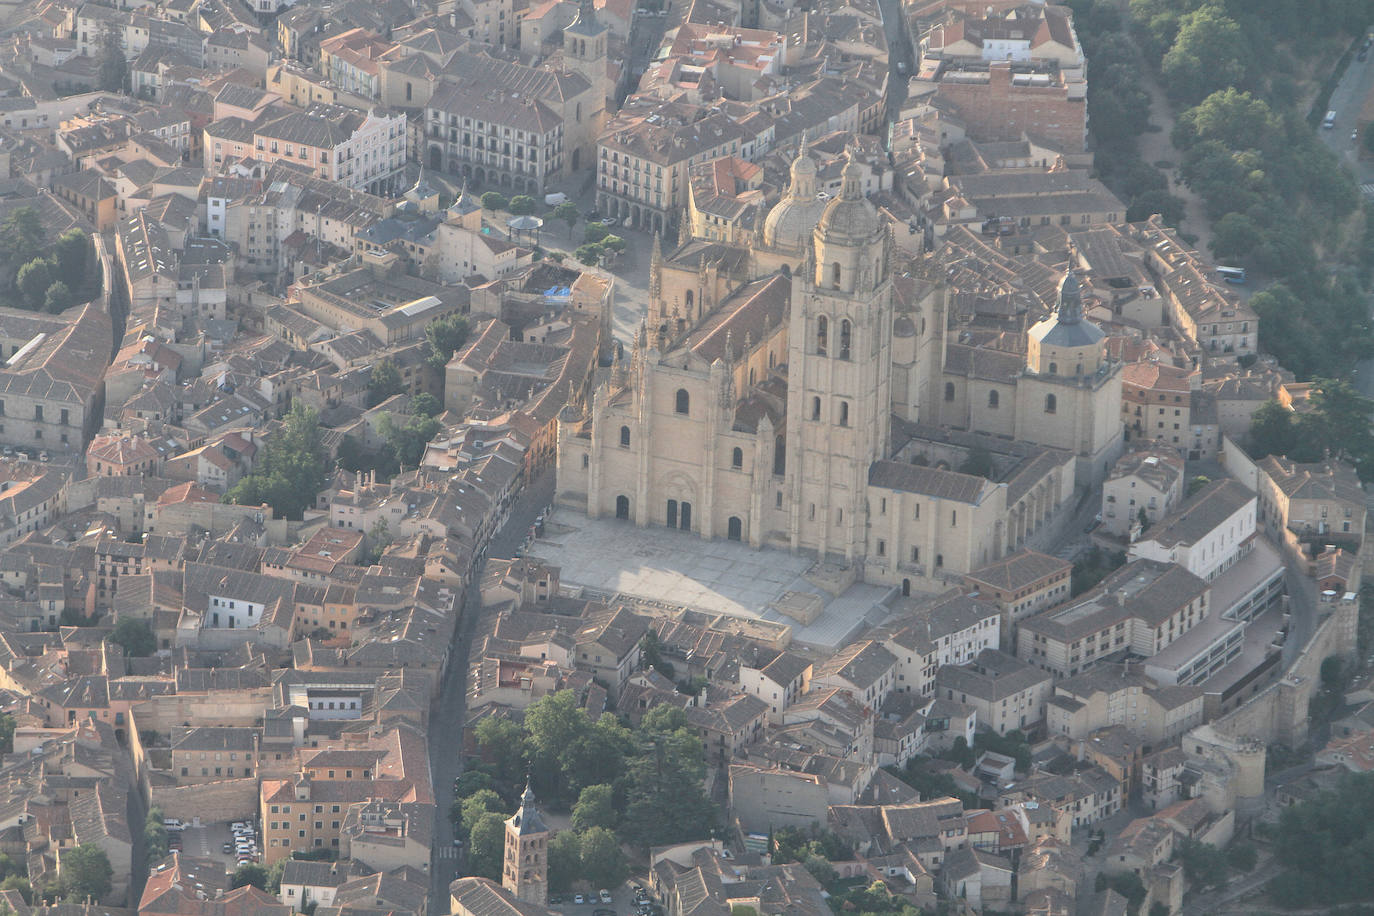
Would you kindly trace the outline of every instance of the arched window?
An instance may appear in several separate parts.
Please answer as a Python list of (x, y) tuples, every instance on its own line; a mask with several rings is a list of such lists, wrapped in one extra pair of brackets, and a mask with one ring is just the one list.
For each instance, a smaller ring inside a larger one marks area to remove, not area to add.
[(773, 473), (780, 476), (785, 474), (785, 439), (780, 435), (775, 438), (774, 464)]
[(1052, 375), (1057, 374), (1057, 363), (1051, 361), (1048, 366), (1048, 373)]
[(774, 353), (770, 351), (768, 355), (768, 366), (771, 371), (775, 366), (775, 358)]
[(675, 402), (675, 407), (676, 413), (685, 415), (689, 414), (689, 406), (690, 400), (688, 392), (684, 389), (678, 389), (676, 393)]
[(839, 417), (839, 425), (846, 428), (849, 424), (849, 406), (847, 402), (841, 400), (840, 404)]
[(840, 343), (840, 359), (850, 359), (851, 341), (851, 324), (848, 319), (844, 319), (841, 324)]
[(743, 450), (737, 447), (733, 449), (732, 456), (732, 468), (742, 468), (743, 460)]
[(948, 381), (945, 385), (944, 398), (946, 402), (952, 402), (955, 398), (955, 388), (954, 383)]
[(622, 426), (620, 429), (620, 446), (628, 448), (630, 445), (630, 431), (628, 426)]
[(694, 291), (689, 289), (685, 294), (685, 303), (688, 316), (691, 315), (694, 303)]
[(821, 409), (821, 399), (818, 397), (813, 397), (812, 406), (812, 412), (811, 419), (814, 421), (820, 419)]
[(616, 518), (622, 520), (629, 520), (629, 498), (625, 495), (618, 495), (616, 499)]
[(999, 404), (999, 393), (995, 390), (990, 390), (988, 394), (988, 407), (992, 409), (998, 408)]
[(1045, 412), (1053, 414), (1057, 409), (1057, 397), (1053, 394), (1047, 394), (1045, 401)]
[(832, 263), (831, 272), (831, 277), (832, 287), (835, 289), (839, 289), (841, 284), (841, 268), (840, 263), (837, 261)]
[(582, 455), (582, 468), (586, 470), (589, 466), (589, 455)]
[(749, 385), (752, 386), (755, 384), (756, 380), (755, 369), (751, 367), (749, 371)]
[(1083, 373), (1083, 365), (1081, 362), (1076, 365), (1076, 375), (1081, 376)]
[(817, 320), (816, 349), (817, 354), (822, 356), (826, 355), (828, 339), (828, 319), (824, 316), (820, 316)]

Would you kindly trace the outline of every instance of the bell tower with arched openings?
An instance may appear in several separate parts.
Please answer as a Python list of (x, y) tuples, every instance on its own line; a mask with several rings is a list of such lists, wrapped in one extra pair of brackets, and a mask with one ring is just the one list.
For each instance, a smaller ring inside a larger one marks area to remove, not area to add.
[(516, 813), (505, 822), (505, 831), (502, 882), (504, 888), (512, 893), (519, 900), (543, 906), (547, 905), (548, 891), (548, 844), (550, 832), (536, 808), (533, 790), (527, 785)]
[(808, 257), (797, 278), (790, 308), (786, 484), (791, 498), (791, 550), (817, 554), (819, 558), (850, 564), (867, 554), (867, 474), (872, 462), (886, 457), (890, 430), (891, 343), (893, 314), (889, 271), (890, 239), (875, 207), (864, 196), (862, 170), (853, 156), (843, 169), (840, 195), (828, 204), (812, 236)]
[[(607, 97), (612, 90), (607, 68), (609, 28), (597, 19), (592, 0), (581, 0), (577, 17), (563, 32), (563, 60), (565, 68), (584, 77), (593, 88), (592, 99), (585, 107), (578, 102), (571, 112), (573, 122), (565, 125), (565, 144), (570, 152), (568, 162), (571, 170), (584, 169), (594, 165), (595, 139), (607, 117)], [(590, 145), (581, 141), (590, 137)]]

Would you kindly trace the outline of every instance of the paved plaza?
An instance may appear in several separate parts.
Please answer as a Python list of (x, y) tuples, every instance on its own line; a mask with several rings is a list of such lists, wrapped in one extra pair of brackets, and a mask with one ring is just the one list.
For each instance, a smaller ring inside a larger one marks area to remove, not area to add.
[[(776, 550), (755, 550), (745, 544), (726, 540), (707, 541), (691, 533), (662, 528), (639, 528), (623, 520), (591, 519), (563, 508), (554, 512), (544, 535), (530, 549), (529, 554), (559, 567), (563, 586), (580, 586), (606, 593), (620, 593), (704, 612), (790, 624), (796, 643), (828, 650), (844, 645), (864, 623), (879, 624), (889, 612), (881, 603), (890, 588), (857, 584), (834, 598), (802, 578), (813, 561)], [(820, 595), (827, 604), (811, 625), (803, 625), (768, 607), (788, 591)]]

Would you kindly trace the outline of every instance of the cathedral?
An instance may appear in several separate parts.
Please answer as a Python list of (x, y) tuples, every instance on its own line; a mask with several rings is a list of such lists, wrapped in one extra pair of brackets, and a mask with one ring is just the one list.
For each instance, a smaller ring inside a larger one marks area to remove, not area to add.
[(558, 503), (584, 513), (810, 555), (851, 580), (928, 590), (1018, 548), (1073, 501), (1075, 486), (1102, 479), (1121, 450), (1120, 364), (1107, 356), (1103, 331), (1084, 316), (1078, 277), (1063, 275), (1054, 312), (1027, 329), (1019, 353), (988, 351), (946, 337), (950, 290), (929, 263), (897, 256), (887, 222), (863, 193), (860, 167), (850, 158), (837, 196), (827, 200), (815, 192), (815, 166), (803, 145), (790, 173), (790, 186), (745, 247), (686, 238), (666, 257), (656, 243), (649, 278), (650, 309), (627, 357), (622, 354), (588, 403), (570, 405), (559, 419)]

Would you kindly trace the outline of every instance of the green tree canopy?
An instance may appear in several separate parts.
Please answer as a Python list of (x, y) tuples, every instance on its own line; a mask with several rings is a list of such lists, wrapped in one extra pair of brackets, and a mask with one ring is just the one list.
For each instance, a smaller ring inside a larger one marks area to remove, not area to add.
[(434, 417), (410, 415), (399, 421), (388, 413), (383, 413), (378, 422), (378, 432), (387, 442), (401, 466), (414, 468), (418, 466), (427, 444), (434, 439), (442, 427)]
[(61, 854), (59, 871), (65, 895), (74, 901), (99, 900), (108, 895), (112, 887), (113, 870), (107, 855), (101, 847), (92, 843), (85, 843), (68, 849)]
[(623, 853), (613, 833), (604, 827), (593, 827), (580, 834), (581, 867), (584, 878), (595, 888), (612, 888), (624, 881), (628, 873), (628, 867)]
[(425, 332), (429, 350), (427, 361), (434, 369), (443, 369), (456, 351), (464, 345), (469, 335), (470, 327), (468, 320), (463, 315), (451, 314), (430, 322), (426, 327)]
[(508, 199), (497, 191), (489, 191), (481, 195), (480, 201), (483, 208), (489, 210), (494, 211), (504, 209), (508, 206)]
[(245, 477), (225, 495), (225, 501), (242, 505), (269, 505), (278, 515), (299, 520), (305, 508), (311, 505), (324, 481), (328, 464), (315, 409), (296, 404), (286, 416), (280, 429), (273, 434), (264, 447), (262, 457), (251, 474)]
[(19, 269), (17, 280), (18, 288), (29, 308), (38, 309), (43, 307), (48, 289), (57, 281), (57, 264), (49, 258), (38, 257), (30, 261)]
[(509, 210), (514, 216), (534, 214), (536, 207), (536, 203), (534, 199), (527, 195), (517, 195), (512, 197), (509, 203)]
[(99, 84), (101, 89), (108, 92), (122, 93), (128, 90), (130, 68), (124, 54), (121, 37), (112, 25), (106, 29), (102, 37), (99, 70)]
[(618, 820), (618, 816), (615, 806), (613, 787), (604, 783), (583, 788), (571, 813), (571, 820), (574, 830), (584, 831), (593, 827), (602, 827), (614, 829)]
[(411, 399), (411, 410), (416, 416), (429, 417), (437, 416), (443, 409), (442, 405), (436, 397), (428, 392), (420, 392)]
[(250, 885), (261, 890), (266, 890), (269, 882), (269, 874), (267, 869), (260, 864), (252, 863), (246, 863), (238, 866), (231, 879), (231, 888), (238, 888)]
[(461, 821), (464, 830), (470, 832), (483, 816), (489, 813), (503, 814), (503, 804), (497, 793), (490, 789), (481, 789), (461, 801)]
[(145, 619), (124, 616), (118, 620), (111, 635), (111, 640), (121, 646), (128, 657), (146, 657), (152, 655), (156, 648), (156, 640), (149, 624)]
[(497, 813), (487, 813), (480, 816), (472, 826), (469, 835), (468, 861), (470, 874), (499, 881), (501, 876), (501, 867), (504, 851), (504, 817)]
[(573, 883), (581, 878), (581, 842), (577, 832), (570, 830), (557, 832), (549, 842), (548, 851), (548, 870), (550, 890), (556, 893), (564, 893), (572, 887)]
[(75, 304), (75, 297), (67, 283), (61, 280), (55, 280), (47, 289), (43, 297), (42, 308), (44, 312), (51, 314), (57, 314)]
[(570, 240), (576, 224), (580, 217), (580, 213), (576, 204), (573, 201), (569, 200), (560, 204), (554, 209), (553, 214), (556, 218), (565, 222), (568, 226)]
[(1215, 91), (1244, 84), (1255, 55), (1241, 27), (1228, 16), (1221, 5), (1207, 3), (1181, 19), (1177, 34), (1169, 50), (1162, 59), (1161, 72), (1165, 86), (1171, 96), (1185, 103), (1196, 103)]
[(392, 397), (405, 391), (405, 387), (399, 370), (390, 357), (383, 357), (373, 364), (368, 383), (368, 406), (373, 407)]

